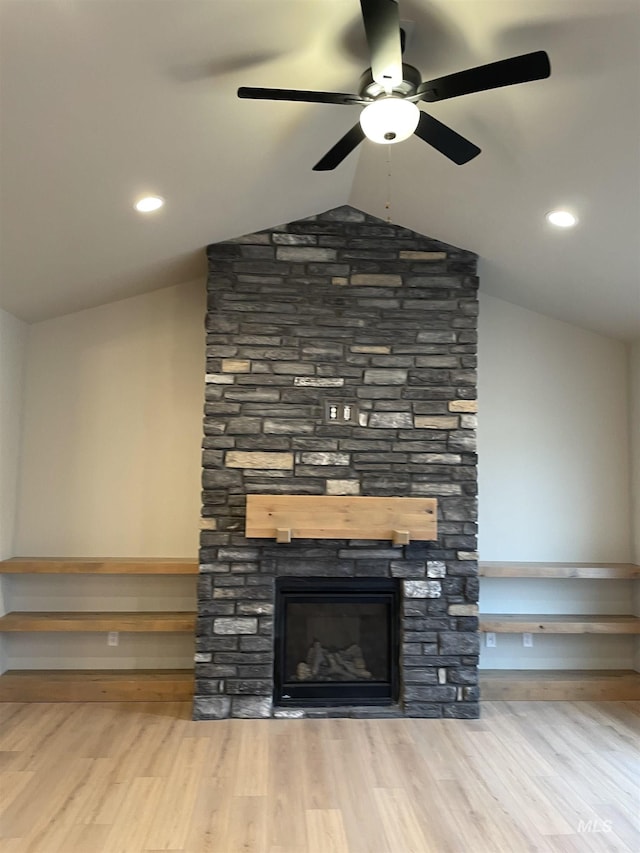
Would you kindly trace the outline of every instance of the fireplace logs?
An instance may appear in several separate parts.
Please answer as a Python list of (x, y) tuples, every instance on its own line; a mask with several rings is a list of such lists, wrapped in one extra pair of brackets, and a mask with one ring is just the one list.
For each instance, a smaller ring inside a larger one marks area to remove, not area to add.
[(314, 640), (308, 651), (306, 660), (298, 663), (296, 669), (296, 677), (298, 681), (337, 681), (371, 680), (373, 674), (367, 669), (360, 645), (354, 644), (343, 650), (332, 650), (324, 647), (318, 640)]

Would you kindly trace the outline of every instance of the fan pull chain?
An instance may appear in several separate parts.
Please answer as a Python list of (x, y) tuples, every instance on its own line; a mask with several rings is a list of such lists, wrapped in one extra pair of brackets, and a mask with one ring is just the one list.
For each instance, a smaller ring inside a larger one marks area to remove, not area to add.
[(385, 204), (386, 216), (386, 222), (390, 225), (392, 220), (391, 217), (391, 145), (387, 145), (387, 170), (386, 193), (386, 200)]

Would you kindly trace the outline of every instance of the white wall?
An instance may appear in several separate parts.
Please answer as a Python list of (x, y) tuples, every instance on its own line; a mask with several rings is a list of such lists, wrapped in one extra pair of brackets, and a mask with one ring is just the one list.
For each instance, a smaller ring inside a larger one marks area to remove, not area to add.
[[(479, 546), (481, 559), (538, 561), (629, 561), (631, 554), (629, 403), (627, 351), (625, 345), (489, 296), (481, 295), (479, 331)], [(565, 613), (620, 614), (633, 612), (633, 581), (482, 579), (481, 583), (480, 610), (485, 613)], [(523, 648), (521, 635), (498, 634), (496, 648), (482, 648), (481, 668), (556, 669), (632, 669), (637, 642), (633, 636), (533, 635), (533, 648)]]
[(28, 326), (12, 315), (0, 309), (0, 559), (5, 559), (14, 555), (14, 533), (16, 510), (16, 500), (21, 442), (24, 378), (24, 368)]
[(631, 554), (627, 357), (625, 345), (486, 295), (480, 296), (479, 343), (479, 547), (481, 559), (539, 561), (629, 561)]
[(633, 558), (635, 562), (640, 564), (640, 339), (629, 346), (629, 385), (630, 419), (631, 477), (631, 506), (633, 541)]
[(193, 556), (197, 554), (200, 505), (200, 461), (205, 335), (204, 331), (205, 289), (202, 281), (167, 289), (32, 325), (30, 334), (26, 375), (24, 455), (20, 481), (16, 544), (16, 553), (23, 556)]
[[(0, 560), (14, 556), (14, 542), (16, 511), (16, 501), (21, 442), (24, 378), (24, 368), (28, 326), (12, 315), (0, 309)], [(0, 615), (6, 612), (4, 579), (0, 575)], [(0, 636), (0, 673), (6, 668), (5, 643)]]
[[(631, 497), (630, 501), (631, 509), (633, 542), (632, 553), (634, 562), (640, 564), (640, 339), (629, 346), (629, 379), (630, 427), (631, 477)], [(634, 583), (634, 614), (640, 617), (640, 579)], [(640, 671), (640, 637), (636, 642), (635, 670)]]
[[(197, 555), (200, 506), (200, 457), (204, 379), (204, 284), (197, 281), (30, 326), (27, 358), (22, 468), (20, 477), (15, 553), (24, 556), (193, 556)], [(191, 610), (195, 608), (195, 577), (6, 576), (4, 582), (8, 608), (23, 610)], [(108, 647), (105, 634), (16, 634), (5, 638), (5, 664), (9, 669), (68, 668), (179, 668), (193, 665), (193, 636), (122, 633), (118, 647)]]

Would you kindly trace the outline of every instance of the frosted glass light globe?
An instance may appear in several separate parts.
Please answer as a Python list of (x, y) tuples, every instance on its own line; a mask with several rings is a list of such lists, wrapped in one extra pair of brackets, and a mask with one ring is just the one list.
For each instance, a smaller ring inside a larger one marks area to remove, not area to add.
[(393, 144), (404, 140), (413, 134), (417, 126), (420, 115), (420, 110), (413, 102), (394, 96), (381, 98), (366, 106), (360, 114), (360, 123), (363, 131), (368, 139), (379, 144)]

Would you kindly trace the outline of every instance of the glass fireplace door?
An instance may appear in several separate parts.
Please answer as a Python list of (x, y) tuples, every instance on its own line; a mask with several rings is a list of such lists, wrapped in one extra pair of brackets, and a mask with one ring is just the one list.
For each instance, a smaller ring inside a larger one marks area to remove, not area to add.
[(397, 587), (395, 581), (383, 579), (294, 579), (282, 579), (277, 586), (276, 616), (275, 697), (276, 704), (387, 704), (395, 700), (397, 684)]

